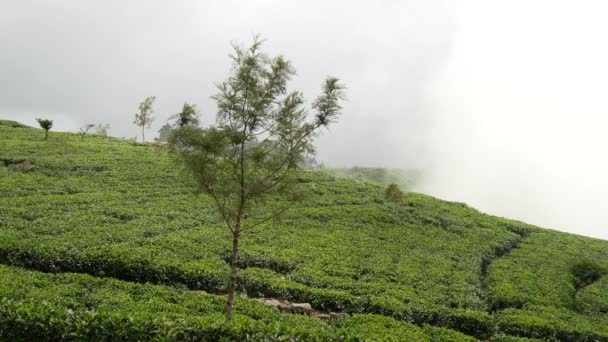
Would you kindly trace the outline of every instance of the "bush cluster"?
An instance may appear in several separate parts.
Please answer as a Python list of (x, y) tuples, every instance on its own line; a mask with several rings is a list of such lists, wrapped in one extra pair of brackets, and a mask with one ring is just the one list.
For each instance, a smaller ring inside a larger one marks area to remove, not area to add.
[(164, 286), (128, 283), (108, 278), (99, 278), (78, 274), (48, 274), (27, 271), (13, 267), (0, 266), (0, 278), (8, 280), (0, 284), (0, 339), (14, 341), (51, 340), (73, 341), (92, 340), (109, 340), (234, 341), (339, 341), (365, 341), (369, 340), (386, 341), (474, 341), (473, 338), (451, 330), (427, 326), (420, 327), (378, 315), (356, 315), (333, 321), (323, 321), (313, 317), (285, 314), (255, 301), (244, 299), (237, 304), (237, 314), (233, 323), (226, 323), (223, 310), (224, 297), (206, 295)]
[[(577, 290), (577, 274), (572, 267), (581, 260), (594, 260), (601, 268), (608, 264), (605, 242), (536, 228), (521, 223), (486, 215), (459, 203), (452, 203), (409, 192), (398, 208), (385, 204), (383, 187), (336, 178), (316, 172), (302, 172), (298, 177), (306, 199), (278, 220), (264, 223), (244, 234), (241, 266), (242, 286), (239, 291), (251, 297), (275, 296), (291, 300), (309, 302), (318, 309), (347, 311), (353, 314), (377, 314), (422, 326), (426, 324), (451, 328), (484, 339), (504, 333), (529, 337), (598, 338), (607, 332), (608, 281), (601, 277)], [(189, 184), (181, 178), (165, 151), (148, 146), (134, 146), (122, 140), (92, 136), (81, 144), (77, 135), (56, 132), (49, 143), (41, 141), (38, 130), (0, 122), (0, 242), (0, 262), (50, 272), (77, 272), (138, 282), (174, 285), (221, 294), (225, 288), (229, 242), (208, 198), (192, 192)], [(34, 167), (25, 173), (7, 165), (27, 159)], [(263, 216), (266, 208), (262, 205), (254, 215)]]

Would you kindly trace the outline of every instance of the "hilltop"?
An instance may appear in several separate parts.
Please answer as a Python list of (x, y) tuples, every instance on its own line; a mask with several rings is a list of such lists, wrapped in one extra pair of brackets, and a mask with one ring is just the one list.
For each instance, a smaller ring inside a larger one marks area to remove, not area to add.
[[(227, 231), (219, 221), (208, 198), (193, 191), (164, 147), (89, 134), (82, 143), (75, 133), (51, 132), (47, 142), (42, 130), (0, 119), (0, 265), (0, 338), (11, 340), (93, 338), (130, 339), (335, 340), (390, 340), (451, 341), (474, 340), (514, 341), (527, 339), (585, 341), (608, 341), (608, 278), (599, 270), (608, 266), (608, 241), (567, 234), (485, 214), (465, 205), (407, 192), (404, 205), (385, 204), (382, 186), (315, 171), (300, 171), (298, 181), (308, 196), (280, 218), (243, 233), (239, 296), (235, 325), (225, 325), (222, 310), (230, 244)], [(270, 297), (310, 303), (315, 309), (348, 313), (348, 317), (328, 321), (313, 317), (282, 313), (252, 299)]]

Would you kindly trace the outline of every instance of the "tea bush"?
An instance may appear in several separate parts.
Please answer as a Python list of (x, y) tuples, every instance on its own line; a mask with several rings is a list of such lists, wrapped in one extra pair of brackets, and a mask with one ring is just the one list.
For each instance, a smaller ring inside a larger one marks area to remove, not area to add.
[(0, 338), (13, 341), (54, 340), (80, 341), (85, 340), (147, 340), (260, 341), (325, 341), (329, 340), (356, 341), (370, 340), (385, 341), (413, 340), (420, 341), (472, 340), (468, 336), (446, 329), (423, 328), (386, 317), (371, 315), (358, 315), (334, 321), (324, 321), (314, 317), (286, 314), (257, 302), (243, 298), (237, 304), (238, 312), (233, 323), (226, 323), (223, 310), (225, 302), (224, 297), (195, 293), (182, 289), (146, 284), (129, 283), (109, 278), (100, 278), (79, 274), (46, 274), (0, 265)]
[[(577, 291), (572, 266), (582, 260), (592, 260), (603, 268), (608, 264), (608, 242), (543, 229), (481, 213), (462, 204), (444, 201), (420, 194), (406, 193), (402, 205), (385, 205), (383, 186), (337, 178), (320, 172), (302, 171), (298, 177), (306, 199), (278, 219), (243, 232), (240, 293), (253, 297), (273, 296), (311, 303), (315, 308), (385, 316), (420, 326), (447, 327), (483, 339), (525, 337), (602, 339), (608, 326), (603, 323), (608, 311), (607, 284), (605, 276)], [(221, 294), (225, 288), (229, 240), (208, 198), (192, 191), (192, 185), (182, 178), (164, 149), (148, 144), (133, 145), (124, 140), (93, 135), (81, 143), (77, 134), (55, 132), (46, 144), (40, 139), (39, 130), (0, 121), (0, 226), (0, 263), (49, 272), (75, 272), (136, 282), (172, 285)], [(25, 160), (35, 167), (24, 173), (6, 165)], [(268, 207), (261, 206), (250, 220), (263, 216)], [(60, 311), (45, 311), (39, 314), (50, 319)], [(48, 310), (35, 305), (32, 310)]]

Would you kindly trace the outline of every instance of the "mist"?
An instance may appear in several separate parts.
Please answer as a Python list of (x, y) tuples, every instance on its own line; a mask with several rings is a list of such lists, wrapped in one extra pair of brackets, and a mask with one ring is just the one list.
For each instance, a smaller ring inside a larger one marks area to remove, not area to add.
[(608, 92), (608, 48), (604, 42), (608, 28), (602, 14), (606, 12), (606, 5), (598, 1), (565, 2), (516, 1), (505, 3), (477, 1), (468, 3), (458, 10), (459, 21), (449, 60), (440, 69), (428, 90), (434, 124), (428, 139), (432, 161), (425, 181), (417, 190), (446, 198), (465, 202), (484, 211), (550, 228), (607, 239), (608, 206), (606, 200), (608, 196), (608, 162), (605, 151), (608, 144), (606, 132), (608, 108), (605, 98)]
[(139, 129), (131, 123), (139, 102), (148, 96), (156, 95), (155, 122), (145, 135), (155, 137), (159, 128), (187, 101), (198, 104), (206, 124), (214, 120), (215, 107), (209, 96), (215, 93), (214, 82), (223, 80), (229, 69), (230, 42), (248, 44), (257, 32), (267, 39), (265, 50), (271, 54), (285, 54), (299, 72), (290, 88), (301, 90), (309, 101), (318, 95), (325, 75), (337, 75), (348, 87), (343, 117), (317, 140), (318, 160), (328, 167), (376, 166), (423, 170), (424, 177), (414, 190), (451, 200), (464, 202), (483, 211), (562, 231), (608, 239), (607, 179), (608, 163), (605, 156), (608, 103), (602, 99), (608, 94), (608, 48), (604, 42), (608, 27), (602, 16), (608, 8), (600, 1), (387, 1), (224, 1), (220, 2), (112, 1), (93, 3), (74, 1), (25, 1), (0, 3), (0, 117), (35, 125), (35, 117), (53, 118), (56, 130), (76, 131), (85, 123), (110, 123), (110, 135), (138, 139)]

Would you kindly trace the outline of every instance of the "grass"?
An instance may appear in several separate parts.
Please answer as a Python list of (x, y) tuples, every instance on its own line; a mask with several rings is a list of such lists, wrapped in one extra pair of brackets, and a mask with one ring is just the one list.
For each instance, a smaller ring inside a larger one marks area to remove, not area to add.
[[(274, 296), (296, 301), (305, 301), (322, 310), (341, 310), (355, 315), (343, 323), (326, 323), (307, 316), (275, 319), (276, 312), (241, 298), (237, 312), (245, 317), (276, 322), (258, 329), (240, 328), (245, 334), (268, 336), (274, 329), (285, 329), (280, 335), (306, 338), (305, 331), (315, 331), (315, 339), (339, 339), (339, 336), (358, 336), (357, 339), (449, 339), (464, 334), (482, 339), (515, 340), (519, 338), (608, 341), (608, 283), (605, 276), (577, 290), (573, 266), (582, 260), (589, 260), (603, 267), (608, 265), (608, 241), (560, 233), (484, 214), (461, 203), (448, 202), (417, 193), (407, 193), (405, 203), (400, 206), (384, 202), (383, 187), (369, 182), (383, 183), (382, 172), (374, 169), (357, 172), (366, 176), (362, 183), (322, 172), (302, 171), (298, 176), (301, 189), (309, 195), (281, 218), (243, 233), (239, 292), (246, 297)], [(193, 185), (180, 175), (166, 150), (151, 144), (138, 144), (121, 139), (87, 135), (83, 143), (77, 134), (50, 132), (49, 141), (43, 141), (44, 132), (9, 121), (0, 121), (0, 263), (13, 266), (0, 268), (3, 278), (24, 275), (24, 283), (38, 283), (40, 296), (28, 302), (19, 294), (17, 282), (4, 285), (2, 295), (9, 308), (42, 311), (47, 320), (67, 320), (61, 308), (74, 306), (73, 311), (85, 316), (88, 309), (68, 298), (71, 291), (81, 291), (83, 287), (104, 288), (104, 299), (122, 298), (142, 283), (162, 284), (146, 285), (152, 294), (142, 302), (128, 301), (121, 305), (128, 311), (116, 313), (109, 310), (102, 326), (111, 327), (114, 316), (117, 322), (141, 312), (137, 327), (153, 322), (158, 313), (144, 303), (165, 297), (155, 291), (168, 291), (186, 302), (192, 300), (186, 289), (222, 295), (227, 280), (228, 230), (221, 225), (209, 199), (192, 191)], [(204, 313), (179, 309), (180, 328), (239, 339), (244, 336), (221, 324), (221, 299), (214, 310)], [(311, 324), (315, 327), (297, 330), (289, 325)], [(212, 333), (197, 318), (219, 328)], [(113, 305), (93, 308), (102, 314)], [(3, 326), (3, 333), (15, 333), (15, 328)], [(260, 308), (258, 314), (250, 314), (247, 307)], [(56, 275), (27, 271), (15, 267), (59, 274)], [(50, 310), (40, 303), (59, 303)], [(166, 333), (161, 322), (156, 337)], [(260, 206), (256, 215), (264, 215), (265, 206)], [(368, 327), (358, 321), (372, 322)], [(178, 303), (177, 306), (199, 305)]]

